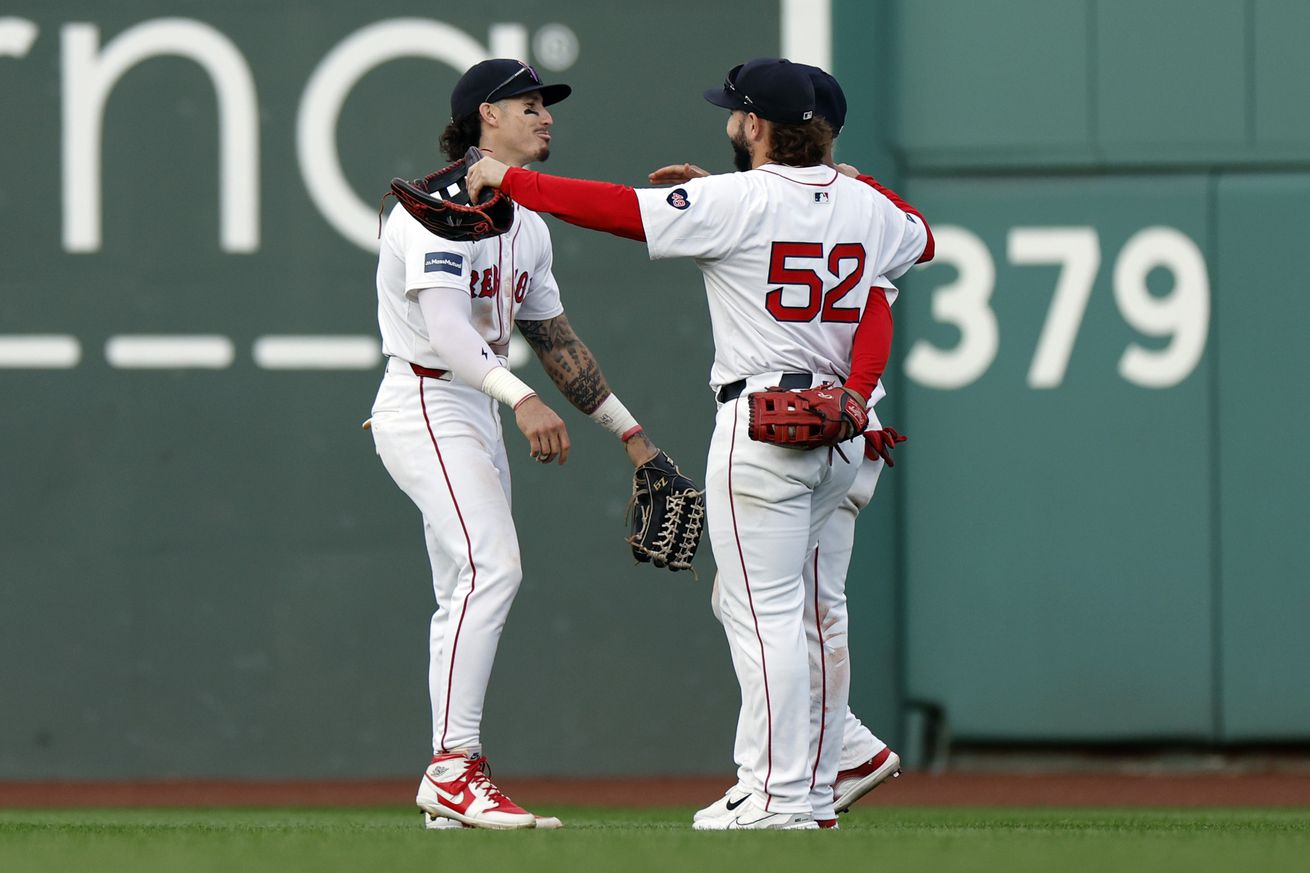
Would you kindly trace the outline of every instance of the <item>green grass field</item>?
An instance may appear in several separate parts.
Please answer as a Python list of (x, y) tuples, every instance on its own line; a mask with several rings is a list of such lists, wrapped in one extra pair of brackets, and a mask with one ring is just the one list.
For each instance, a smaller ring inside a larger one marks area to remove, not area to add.
[(551, 832), (424, 831), (415, 812), (399, 809), (225, 809), (0, 810), (0, 870), (6, 873), (130, 871), (134, 873), (289, 871), (433, 871), (469, 873), (512, 871), (779, 871), (821, 873), (856, 871), (970, 871), (1006, 873), (1085, 871), (1244, 871), (1310, 871), (1310, 810), (1108, 810), (866, 809), (844, 816), (840, 831), (700, 833), (689, 830), (690, 809), (638, 810), (551, 808), (536, 811), (563, 817), (567, 828)]

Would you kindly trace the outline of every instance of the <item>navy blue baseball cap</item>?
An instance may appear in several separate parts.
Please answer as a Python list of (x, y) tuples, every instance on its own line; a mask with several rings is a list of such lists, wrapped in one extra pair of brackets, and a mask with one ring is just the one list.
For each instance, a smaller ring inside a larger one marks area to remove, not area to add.
[(483, 102), (493, 102), (535, 91), (541, 92), (543, 105), (550, 105), (562, 101), (571, 94), (571, 86), (563, 84), (543, 84), (536, 70), (531, 66), (519, 60), (498, 58), (481, 61), (466, 71), (456, 84), (451, 94), (451, 118), (456, 120), (475, 113)]
[(704, 91), (706, 101), (723, 108), (751, 112), (769, 121), (791, 124), (801, 124), (809, 121), (815, 113), (815, 91), (809, 77), (801, 66), (786, 59), (772, 58), (757, 58), (730, 69), (722, 87)]
[(809, 76), (815, 92), (815, 113), (826, 121), (833, 130), (835, 136), (839, 134), (844, 126), (847, 109), (847, 103), (841, 86), (834, 77), (820, 68), (810, 65), (798, 64)]

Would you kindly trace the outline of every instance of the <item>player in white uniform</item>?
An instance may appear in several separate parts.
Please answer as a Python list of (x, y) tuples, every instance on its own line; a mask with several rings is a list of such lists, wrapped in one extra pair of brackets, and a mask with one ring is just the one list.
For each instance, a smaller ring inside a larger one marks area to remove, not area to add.
[[(811, 659), (811, 686), (824, 689), (824, 694), (812, 697), (811, 716), (813, 728), (819, 732), (822, 756), (838, 755), (838, 769), (834, 785), (834, 809), (840, 813), (884, 781), (899, 773), (900, 758), (886, 743), (871, 732), (847, 706), (844, 712), (830, 705), (833, 699), (849, 696), (850, 673), (845, 583), (854, 542), (855, 522), (860, 511), (869, 504), (891, 448), (879, 452), (871, 443), (866, 449), (866, 458), (849, 492), (821, 532), (814, 554), (804, 565), (807, 587), (817, 585), (824, 608), (824, 621), (810, 629), (817, 638), (810, 652), (822, 650), (824, 657)], [(830, 124), (835, 141), (844, 126), (847, 105), (844, 93), (835, 77), (816, 67), (802, 64), (815, 90), (816, 114)], [(748, 793), (745, 774), (739, 772), (739, 780), (718, 801), (696, 812), (695, 821), (730, 816)], [(694, 164), (669, 165), (650, 174), (650, 182), (663, 185), (678, 184), (710, 174)], [(886, 394), (880, 379), (868, 403), (870, 439), (885, 437), (873, 406)], [(908, 208), (897, 196), (848, 165), (836, 165), (831, 151), (824, 162), (885, 192), (903, 208)], [(717, 577), (711, 595), (713, 614), (722, 621)], [(748, 155), (735, 155), (739, 170), (750, 170)], [(836, 827), (836, 818), (819, 820), (820, 826)], [(931, 239), (920, 261), (933, 257)], [(832, 762), (825, 760), (818, 769), (827, 772)]]
[(694, 179), (675, 189), (641, 189), (532, 174), (487, 158), (469, 171), (470, 192), (496, 184), (522, 204), (580, 225), (646, 241), (651, 258), (691, 257), (704, 274), (716, 350), (710, 381), (720, 403), (707, 463), (707, 522), (720, 578), (722, 614), (743, 698), (735, 753), (751, 794), (727, 818), (695, 823), (697, 828), (817, 828), (816, 817), (832, 818), (832, 777), (816, 773), (819, 737), (810, 725), (810, 662), (813, 644), (805, 628), (817, 624), (815, 591), (807, 589), (803, 568), (821, 529), (850, 489), (863, 456), (852, 443), (851, 460), (831, 450), (796, 451), (749, 440), (746, 395), (773, 386), (800, 387), (837, 382), (865, 403), (885, 365), (891, 334), (889, 299), (896, 293), (890, 281), (917, 261), (926, 246), (927, 228), (886, 196), (822, 163), (832, 140), (828, 124), (814, 120), (814, 90), (804, 70), (784, 60), (764, 58), (733, 68), (723, 88), (706, 92), (707, 100), (733, 110), (726, 129), (735, 149), (750, 155), (750, 172)]
[[(394, 207), (383, 230), (377, 275), (379, 325), (388, 365), (369, 420), (378, 453), (390, 475), (421, 511), (438, 605), (431, 620), (429, 682), (433, 720), (433, 757), (421, 780), (417, 802), (430, 826), (513, 828), (542, 826), (536, 817), (515, 804), (492, 783), (481, 745), (480, 725), (488, 682), (500, 635), (522, 577), (519, 548), (510, 507), (510, 477), (498, 403), (510, 406), (536, 460), (565, 462), (571, 446), (563, 420), (505, 366), (510, 332), (516, 324), (559, 389), (574, 405), (621, 438), (635, 467), (658, 453), (608, 386), (591, 353), (568, 325), (553, 272), (549, 232), (539, 215), (516, 205), (513, 226), (503, 235), (476, 242), (452, 242), (430, 234), (400, 206)], [(552, 118), (546, 106), (568, 97), (568, 85), (544, 85), (531, 67), (516, 60), (494, 59), (473, 66), (458, 82), (451, 97), (452, 121), (441, 140), (452, 160), (475, 144), (516, 167), (548, 157)]]

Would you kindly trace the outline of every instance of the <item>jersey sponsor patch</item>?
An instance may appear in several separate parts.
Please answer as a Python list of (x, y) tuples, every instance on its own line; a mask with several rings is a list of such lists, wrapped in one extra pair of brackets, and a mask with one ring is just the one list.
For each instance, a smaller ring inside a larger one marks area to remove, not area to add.
[(666, 201), (675, 209), (684, 210), (688, 208), (691, 204), (685, 189), (681, 188), (676, 188), (667, 195)]
[(424, 273), (439, 272), (445, 272), (458, 275), (462, 272), (463, 264), (463, 255), (452, 252), (431, 252), (424, 255)]

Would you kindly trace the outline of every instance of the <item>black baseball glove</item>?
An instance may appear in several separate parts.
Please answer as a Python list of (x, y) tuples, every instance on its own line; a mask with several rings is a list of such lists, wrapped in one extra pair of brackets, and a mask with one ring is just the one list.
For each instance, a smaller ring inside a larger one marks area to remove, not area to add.
[(629, 506), (631, 513), (631, 535), (626, 538), (637, 561), (646, 562), (674, 571), (692, 569), (692, 562), (703, 531), (705, 514), (704, 492), (697, 489), (692, 481), (681, 473), (675, 462), (661, 450), (656, 457), (635, 470), (632, 496)]
[(396, 177), (391, 182), (391, 191), (408, 213), (433, 234), (455, 241), (474, 241), (506, 233), (514, 222), (514, 208), (511, 200), (498, 189), (484, 188), (477, 205), (470, 202), (466, 179), (467, 169), (483, 157), (480, 150), (472, 146), (463, 159), (421, 179), (409, 181)]

